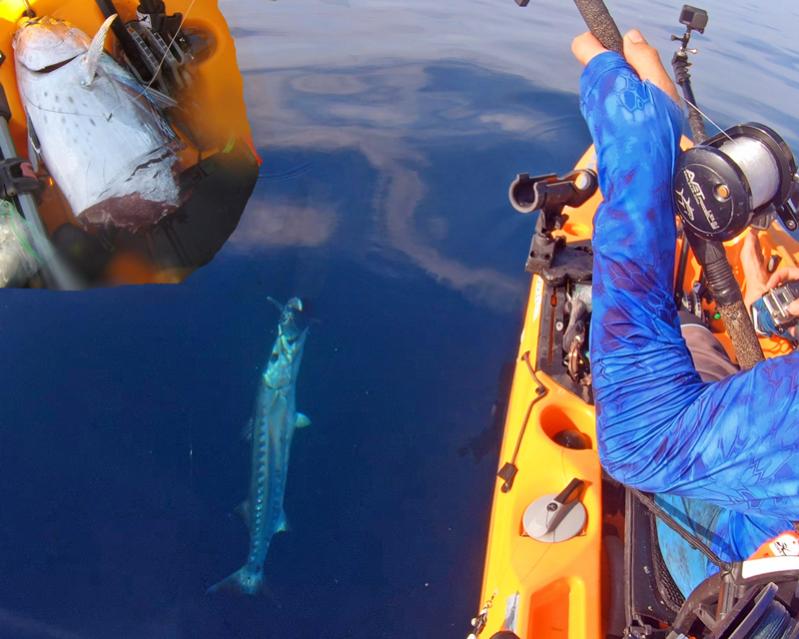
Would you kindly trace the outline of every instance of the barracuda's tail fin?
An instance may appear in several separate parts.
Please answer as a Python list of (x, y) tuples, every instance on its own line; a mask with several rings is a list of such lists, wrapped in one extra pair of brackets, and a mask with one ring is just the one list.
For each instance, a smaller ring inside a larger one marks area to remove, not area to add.
[(206, 592), (211, 594), (223, 591), (233, 592), (241, 594), (254, 595), (261, 590), (263, 578), (263, 571), (247, 564), (226, 578), (210, 587)]

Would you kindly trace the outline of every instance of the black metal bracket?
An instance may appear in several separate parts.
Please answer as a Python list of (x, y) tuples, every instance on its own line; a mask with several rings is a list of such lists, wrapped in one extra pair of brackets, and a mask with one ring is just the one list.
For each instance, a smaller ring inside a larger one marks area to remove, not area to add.
[(547, 394), (548, 390), (546, 386), (540, 381), (530, 360), (530, 354), (529, 351), (523, 354), (520, 359), (524, 362), (533, 381), (536, 385), (534, 392), (535, 394), (528, 406), (510, 461), (504, 463), (497, 473), (497, 477), (504, 480), (500, 490), (504, 493), (510, 492), (519, 469), (516, 463), (521, 446), (532, 412), (534, 405)]
[(0, 197), (5, 198), (11, 198), (24, 193), (32, 193), (38, 191), (41, 187), (40, 181), (36, 178), (25, 175), (22, 170), (22, 164), (27, 161), (20, 158), (12, 158), (0, 160)]
[[(531, 241), (530, 248), (525, 265), (525, 271), (532, 273), (539, 273), (550, 266), (557, 251), (564, 246), (565, 240), (561, 237), (557, 238), (553, 237), (551, 231), (547, 229), (547, 218), (552, 212), (542, 211), (536, 225), (536, 229)], [(558, 222), (553, 229), (560, 229), (567, 216), (558, 215)]]
[(553, 237), (553, 232), (562, 228), (569, 216), (563, 213), (565, 206), (576, 207), (584, 203), (597, 190), (597, 177), (594, 171), (587, 169), (580, 169), (560, 177), (555, 174), (546, 174), (532, 177), (525, 173), (518, 174), (509, 187), (509, 199), (516, 210), (523, 213), (539, 212), (525, 267), (528, 272), (541, 273), (551, 266), (557, 253), (566, 243), (563, 237)]

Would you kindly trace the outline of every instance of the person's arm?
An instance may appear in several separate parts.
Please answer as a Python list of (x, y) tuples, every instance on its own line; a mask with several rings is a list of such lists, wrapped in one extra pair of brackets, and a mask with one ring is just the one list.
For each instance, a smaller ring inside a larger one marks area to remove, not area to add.
[(670, 184), (680, 138), (682, 114), (656, 52), (645, 43), (625, 38), (625, 53), (630, 63), (617, 54), (605, 51), (588, 33), (574, 41), (575, 55), (586, 64), (581, 80), (581, 107), (596, 147), (600, 186), (605, 197), (594, 218), (593, 313), (591, 327), (591, 363), (596, 402), (598, 448), (604, 467), (618, 480), (644, 490), (698, 498), (741, 512), (752, 512), (786, 521), (797, 518), (799, 511), (799, 379), (796, 354), (773, 359), (711, 385), (700, 381), (680, 333), (672, 291), (676, 233)]

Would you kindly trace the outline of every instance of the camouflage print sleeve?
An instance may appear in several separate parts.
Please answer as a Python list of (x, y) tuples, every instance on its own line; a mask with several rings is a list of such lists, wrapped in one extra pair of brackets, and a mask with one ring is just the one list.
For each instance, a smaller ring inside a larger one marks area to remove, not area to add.
[[(642, 82), (622, 57), (609, 51), (590, 60), (581, 79), (581, 107), (596, 147), (600, 187), (605, 198), (594, 219), (593, 314), (591, 328), (591, 358), (597, 410), (598, 447), (604, 467), (620, 481), (648, 491), (701, 499), (732, 511), (724, 532), (736, 553), (754, 552), (764, 530), (780, 532), (799, 514), (799, 370), (795, 354), (770, 360), (750, 370), (707, 385), (700, 380), (681, 335), (672, 290), (676, 232), (670, 190), (681, 130), (682, 112), (672, 99), (649, 82)], [(759, 530), (753, 531), (751, 517), (758, 518)]]

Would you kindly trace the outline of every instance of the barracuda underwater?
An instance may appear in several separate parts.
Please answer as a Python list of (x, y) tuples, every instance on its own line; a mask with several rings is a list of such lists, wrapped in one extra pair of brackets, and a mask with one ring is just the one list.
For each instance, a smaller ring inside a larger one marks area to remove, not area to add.
[(287, 531), (287, 521), (283, 506), (290, 450), (295, 429), (310, 425), (309, 418), (296, 410), (296, 384), (308, 329), (298, 327), (298, 316), (303, 310), (302, 300), (294, 297), (284, 305), (270, 299), (281, 311), (277, 330), (278, 334), (262, 376), (253, 414), (246, 433), (251, 442), (251, 470), (249, 496), (237, 509), (248, 526), (250, 534), (249, 552), (244, 566), (225, 579), (209, 588), (210, 594), (224, 589), (254, 596), (261, 589), (263, 578), (263, 567), (272, 537), (277, 533)]

